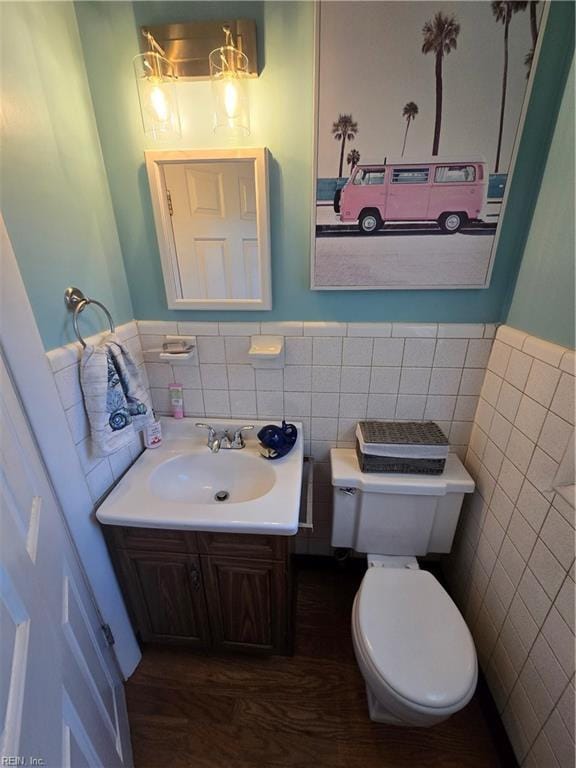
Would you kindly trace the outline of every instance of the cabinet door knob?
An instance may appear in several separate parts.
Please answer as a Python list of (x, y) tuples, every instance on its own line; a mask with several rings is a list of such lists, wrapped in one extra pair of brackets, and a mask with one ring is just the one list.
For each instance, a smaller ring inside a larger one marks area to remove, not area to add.
[(191, 566), (191, 579), (193, 588), (196, 592), (199, 590), (201, 585), (200, 574), (196, 566)]

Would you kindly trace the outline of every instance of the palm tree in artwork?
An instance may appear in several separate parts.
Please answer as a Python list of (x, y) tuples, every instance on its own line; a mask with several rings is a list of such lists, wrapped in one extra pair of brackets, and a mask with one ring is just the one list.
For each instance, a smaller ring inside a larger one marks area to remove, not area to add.
[(537, 8), (538, 0), (530, 0), (529, 6), (530, 20), (530, 24), (532, 40), (532, 47), (534, 51), (536, 44), (538, 35), (537, 14)]
[(498, 140), (494, 172), (499, 173), (500, 158), (506, 101), (509, 49), (508, 50), (509, 36), (509, 28), (513, 15), (522, 10), (525, 10), (528, 5), (528, 1), (498, 0), (491, 1), (491, 9), (497, 23), (502, 23), (504, 26), (504, 62), (502, 82), (502, 89)]
[(454, 15), (447, 16), (441, 12), (437, 12), (434, 17), (425, 23), (422, 30), (423, 38), (422, 50), (423, 54), (434, 53), (435, 57), (436, 105), (435, 123), (432, 155), (437, 155), (439, 148), (442, 116), (443, 84), (443, 77), (442, 70), (444, 57), (457, 48), (457, 39), (460, 32), (460, 26)]
[(353, 149), (348, 152), (347, 159), (347, 164), (351, 166), (350, 171), (351, 175), (354, 169), (360, 160), (360, 153), (357, 149)]
[(406, 126), (402, 150), (401, 156), (403, 157), (406, 145), (407, 136), (410, 123), (415, 117), (419, 111), (418, 107), (416, 103), (411, 101), (406, 103), (403, 109), (402, 114), (406, 121)]
[(534, 48), (530, 48), (530, 49), (526, 54), (524, 58), (524, 64), (527, 68), (526, 76), (527, 80), (529, 78), (532, 65), (534, 56)]
[(524, 63), (527, 68), (526, 78), (529, 77), (532, 65), (538, 35), (537, 14), (537, 7), (538, 0), (530, 0), (529, 6), (530, 18), (530, 25), (532, 41), (532, 46), (524, 58)]
[(342, 177), (346, 141), (353, 141), (358, 131), (358, 125), (353, 119), (352, 114), (339, 114), (338, 120), (332, 124), (332, 132), (334, 139), (341, 142), (339, 162), (339, 167), (338, 178)]

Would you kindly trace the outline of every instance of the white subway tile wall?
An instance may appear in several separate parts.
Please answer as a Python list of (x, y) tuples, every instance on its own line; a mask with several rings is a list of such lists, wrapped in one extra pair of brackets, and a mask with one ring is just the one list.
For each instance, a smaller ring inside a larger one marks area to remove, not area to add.
[[(355, 423), (362, 418), (435, 419), (477, 482), (477, 492), (467, 499), (447, 571), (454, 595), (474, 635), (481, 664), (520, 763), (528, 768), (574, 765), (574, 507), (553, 490), (554, 477), (569, 443), (574, 440), (574, 352), (505, 326), (470, 324), (315, 323), (301, 322), (233, 323), (140, 321), (116, 329), (139, 365), (157, 415), (170, 414), (168, 384), (183, 383), (185, 415), (299, 420), (304, 426), (305, 451), (315, 458), (314, 529), (296, 536), (297, 553), (330, 554), (331, 502), (329, 451), (333, 446), (353, 447)], [(96, 502), (135, 460), (142, 450), (142, 439), (106, 458), (93, 457), (79, 379), (80, 345), (70, 344), (47, 354), (92, 497)], [(254, 370), (247, 359), (250, 336), (261, 333), (285, 336), (285, 368)], [(198, 348), (192, 361), (174, 364), (159, 361), (158, 352), (166, 335), (196, 335)]]
[[(47, 355), (57, 386), (62, 406), (67, 418), (71, 434), (79, 456), (94, 503), (120, 478), (142, 451), (143, 445), (141, 436), (137, 435), (132, 444), (105, 458), (93, 456), (89, 434), (89, 425), (84, 406), (80, 384), (79, 364), (82, 350), (79, 342), (49, 351)], [(136, 322), (131, 322), (116, 328), (116, 334), (128, 348), (138, 366), (147, 389), (150, 390), (138, 329)], [(157, 391), (168, 393), (167, 384), (173, 380), (166, 367), (157, 363), (151, 363), (150, 368)], [(176, 324), (166, 323), (154, 324), (155, 332), (159, 334), (176, 334)], [(95, 343), (103, 334), (99, 334), (85, 340), (90, 343)], [(143, 323), (144, 331), (151, 323)], [(161, 343), (163, 336), (159, 335), (156, 339)]]
[[(472, 429), (466, 463), (477, 484), (477, 491), (465, 502), (452, 554), (446, 568), (452, 592), (472, 631), (482, 667), (520, 764), (530, 768), (566, 767), (574, 765), (574, 572), (575, 509), (554, 490), (555, 475), (570, 442), (574, 441), (574, 352), (502, 325), (496, 333)], [(468, 359), (480, 360), (481, 349), (469, 344)]]
[[(330, 554), (331, 500), (329, 449), (335, 446), (353, 447), (356, 422), (364, 417), (407, 420), (429, 418), (437, 421), (460, 456), (465, 456), (494, 334), (494, 326), (481, 324), (416, 324), (301, 322), (247, 323), (178, 323), (178, 333), (197, 336), (197, 352), (192, 360), (181, 364), (158, 363), (158, 354), (150, 351), (161, 347), (164, 333), (174, 333), (174, 325), (147, 321), (139, 325), (154, 407), (158, 415), (169, 414), (168, 383), (183, 383), (186, 416), (278, 419), (284, 417), (304, 424), (305, 451), (316, 459), (313, 531), (299, 533), (295, 546), (299, 553)], [(285, 336), (285, 364), (283, 369), (253, 369), (248, 358), (249, 336), (261, 333)]]

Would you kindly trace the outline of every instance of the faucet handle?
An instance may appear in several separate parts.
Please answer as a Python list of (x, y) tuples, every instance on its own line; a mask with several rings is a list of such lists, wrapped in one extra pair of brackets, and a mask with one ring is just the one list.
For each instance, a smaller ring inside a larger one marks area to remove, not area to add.
[(254, 425), (245, 425), (235, 430), (233, 436), (232, 443), (232, 447), (244, 447), (245, 443), (243, 437), (243, 431), (248, 431), (254, 429)]
[(242, 432), (245, 431), (253, 430), (254, 429), (254, 425), (249, 424), (251, 425), (245, 425), (239, 428), (234, 431), (234, 437), (241, 436)]
[(204, 428), (208, 430), (209, 432), (209, 440), (213, 439), (215, 436), (216, 432), (215, 428), (211, 425), (206, 423), (198, 422), (194, 425), (199, 428)]

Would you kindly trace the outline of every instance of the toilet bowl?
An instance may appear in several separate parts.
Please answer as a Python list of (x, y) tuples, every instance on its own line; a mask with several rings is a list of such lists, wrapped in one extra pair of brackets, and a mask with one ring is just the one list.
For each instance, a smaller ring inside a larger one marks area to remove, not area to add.
[(464, 496), (474, 490), (474, 482), (456, 455), (449, 453), (442, 475), (426, 475), (361, 472), (355, 450), (335, 448), (330, 452), (334, 507), (331, 545), (367, 553), (369, 567), (355, 600), (352, 619), (353, 641), (357, 661), (366, 682), (370, 718), (376, 721), (406, 726), (431, 726), (444, 720), (467, 704), (474, 692), (477, 681), (477, 659), (471, 635), (455, 604), (430, 573), (419, 570), (416, 556), (450, 552)]
[(410, 568), (371, 567), (367, 570), (354, 602), (352, 620), (352, 637), (357, 662), (366, 684), (370, 719), (378, 722), (408, 726), (431, 726), (445, 720), (466, 705), (474, 694), (477, 682), (477, 659), (472, 637), (456, 606), (436, 579), (428, 572)]

